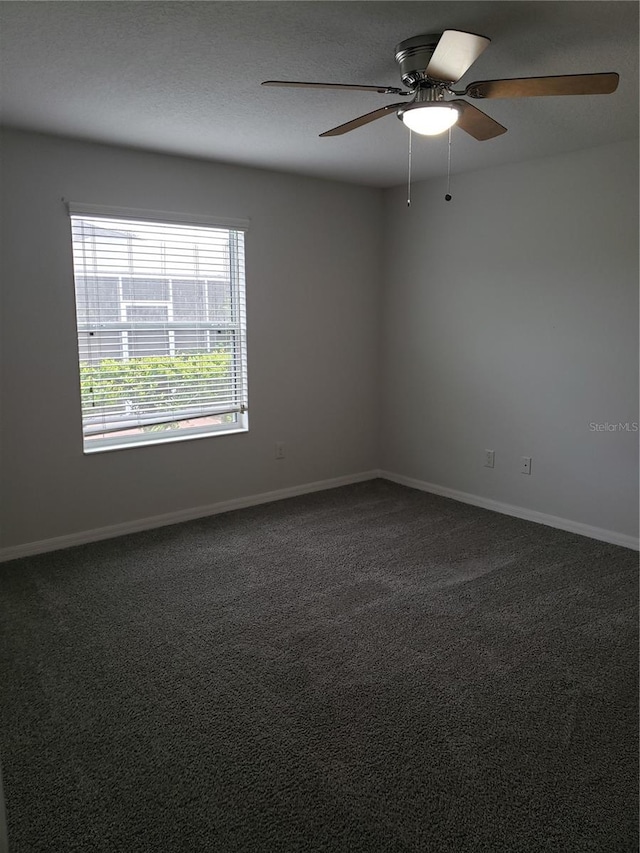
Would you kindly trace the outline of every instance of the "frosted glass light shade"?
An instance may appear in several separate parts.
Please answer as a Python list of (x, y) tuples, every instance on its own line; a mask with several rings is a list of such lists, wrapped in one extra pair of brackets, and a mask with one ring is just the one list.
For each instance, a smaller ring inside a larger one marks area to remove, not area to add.
[(436, 135), (447, 130), (457, 122), (460, 113), (455, 107), (438, 104), (425, 104), (403, 111), (402, 116), (402, 121), (411, 131), (424, 135)]

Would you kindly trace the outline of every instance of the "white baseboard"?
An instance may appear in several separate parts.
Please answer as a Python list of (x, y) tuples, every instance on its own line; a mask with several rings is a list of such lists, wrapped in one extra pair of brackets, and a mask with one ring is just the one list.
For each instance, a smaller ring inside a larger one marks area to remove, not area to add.
[(0, 549), (0, 562), (52, 551), (156, 528), (270, 502), (374, 479), (380, 477), (380, 472), (376, 470), (308, 483), (249, 496), (145, 518), (71, 534)]
[(634, 550), (639, 550), (640, 544), (638, 538), (509, 504), (382, 470), (371, 470), (366, 472), (328, 479), (164, 514), (52, 538), (0, 549), (0, 562), (57, 550), (218, 514), (234, 510), (378, 478), (382, 478), (406, 486), (515, 517), (549, 526)]
[(567, 531), (634, 550), (639, 550), (640, 544), (638, 538), (617, 532), (604, 529), (525, 508), (445, 487), (382, 470), (378, 473), (380, 477), (412, 488), (442, 496), (504, 514)]

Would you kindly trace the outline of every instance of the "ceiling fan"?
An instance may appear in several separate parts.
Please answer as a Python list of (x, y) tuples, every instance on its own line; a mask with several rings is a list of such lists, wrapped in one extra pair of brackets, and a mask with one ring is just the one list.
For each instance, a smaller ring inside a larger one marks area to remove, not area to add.
[(389, 104), (324, 132), (321, 137), (338, 136), (393, 113), (412, 131), (425, 135), (434, 135), (444, 132), (455, 124), (479, 142), (504, 134), (507, 129), (481, 110), (460, 97), (478, 99), (571, 95), (610, 94), (616, 90), (619, 79), (617, 72), (491, 80), (470, 83), (462, 92), (451, 88), (466, 72), (491, 42), (487, 37), (455, 30), (446, 30), (439, 34), (419, 35), (401, 42), (395, 49), (395, 57), (405, 89), (383, 86), (270, 80), (263, 82), (262, 86), (317, 88), (366, 91), (408, 97), (410, 101)]

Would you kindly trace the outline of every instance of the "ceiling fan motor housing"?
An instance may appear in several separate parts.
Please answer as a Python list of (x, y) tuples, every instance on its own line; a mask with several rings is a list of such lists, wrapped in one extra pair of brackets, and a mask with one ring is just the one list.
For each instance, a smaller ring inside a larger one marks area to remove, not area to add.
[(443, 33), (426, 34), (413, 37), (399, 43), (395, 49), (395, 59), (399, 66), (402, 81), (409, 89), (414, 89), (421, 83), (427, 80), (426, 69)]

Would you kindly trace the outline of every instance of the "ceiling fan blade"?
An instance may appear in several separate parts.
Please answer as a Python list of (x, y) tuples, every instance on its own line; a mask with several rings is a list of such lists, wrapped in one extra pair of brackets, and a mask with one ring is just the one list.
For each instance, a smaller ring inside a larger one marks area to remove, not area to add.
[(393, 113), (400, 107), (405, 106), (404, 102), (388, 105), (361, 116), (331, 129), (321, 134), (320, 137), (337, 136), (348, 132), (389, 114)]
[(426, 73), (429, 78), (444, 82), (457, 82), (477, 59), (489, 44), (491, 40), (483, 36), (455, 30), (445, 30), (440, 39), (427, 66)]
[(508, 130), (485, 113), (474, 106), (462, 100), (455, 100), (446, 102), (456, 104), (460, 109), (460, 115), (456, 125), (480, 142), (499, 136)]
[(618, 85), (619, 76), (616, 72), (578, 75), (552, 76), (495, 80), (474, 82), (469, 85), (464, 93), (458, 93), (474, 98), (518, 98), (525, 97), (571, 95), (609, 94), (615, 91)]
[(302, 82), (296, 81), (265, 81), (260, 85), (264, 86), (281, 87), (292, 87), (315, 88), (366, 91), (374, 92), (382, 94), (388, 94), (407, 95), (411, 93), (395, 87), (333, 83)]

